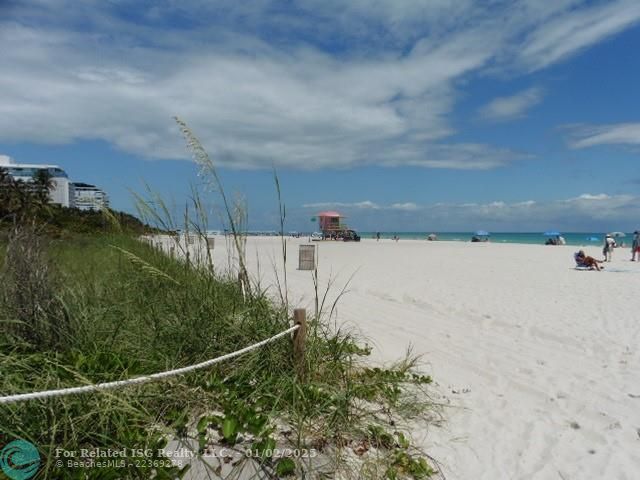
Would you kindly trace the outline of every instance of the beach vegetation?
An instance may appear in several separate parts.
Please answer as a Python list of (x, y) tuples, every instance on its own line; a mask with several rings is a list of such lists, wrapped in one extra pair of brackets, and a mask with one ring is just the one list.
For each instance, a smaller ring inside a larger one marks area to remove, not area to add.
[[(431, 378), (420, 373), (418, 358), (412, 354), (393, 365), (374, 367), (366, 360), (372, 350), (364, 338), (341, 326), (335, 316), (337, 301), (348, 291), (345, 285), (331, 304), (327, 301), (333, 282), (321, 287), (317, 268), (311, 275), (316, 289), (315, 308), (307, 330), (303, 375), (298, 375), (290, 338), (285, 337), (239, 357), (184, 375), (118, 389), (0, 405), (0, 439), (24, 439), (36, 445), (43, 460), (37, 478), (180, 478), (195, 464), (168, 461), (167, 450), (186, 447), (212, 478), (231, 478), (250, 464), (257, 478), (427, 478), (438, 470), (435, 461), (411, 443), (411, 428), (438, 413), (428, 393)], [(186, 124), (178, 122), (213, 191), (221, 195), (234, 265), (227, 270), (214, 265), (210, 254), (201, 255), (185, 242), (173, 241), (182, 254), (173, 256), (140, 239), (140, 233), (165, 232), (172, 239), (176, 230), (206, 240), (209, 213), (204, 212), (200, 192), (194, 191), (180, 222), (153, 191), (137, 196), (141, 221), (109, 213), (101, 215), (101, 227), (90, 231), (75, 228), (82, 217), (69, 214), (67, 223), (37, 214), (8, 220), (0, 245), (0, 392), (5, 395), (121, 380), (198, 363), (269, 338), (291, 326), (291, 312), (285, 292), (273, 299), (250, 277), (246, 262), (246, 207), (241, 200), (230, 200), (210, 159)], [(149, 453), (126, 466), (70, 468), (60, 453), (84, 451), (124, 449)], [(240, 454), (232, 460), (216, 462), (207, 454), (221, 446)], [(276, 174), (281, 229), (284, 233), (285, 210)], [(284, 449), (313, 455), (276, 454)]]

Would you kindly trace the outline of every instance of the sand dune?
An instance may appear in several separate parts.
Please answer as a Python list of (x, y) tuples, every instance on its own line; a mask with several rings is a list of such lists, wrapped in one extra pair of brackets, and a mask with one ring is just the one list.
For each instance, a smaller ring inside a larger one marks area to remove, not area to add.
[[(322, 242), (317, 245), (321, 285), (336, 280), (331, 298), (353, 277), (337, 308), (338, 320), (356, 327), (376, 345), (374, 361), (399, 359), (411, 344), (415, 352), (424, 354), (425, 371), (435, 377), (437, 390), (450, 404), (444, 425), (413, 433), (443, 465), (448, 479), (637, 479), (640, 471), (640, 263), (629, 262), (629, 250), (617, 251), (604, 272), (583, 272), (572, 269), (572, 247), (551, 247), (528, 245), (406, 241), (397, 242), (365, 240), (359, 244)], [(263, 286), (274, 285), (274, 264), (281, 273), (280, 243), (278, 238), (249, 238), (248, 251), (249, 268)], [(313, 296), (311, 272), (297, 270), (297, 246), (307, 239), (289, 239), (287, 273), (291, 304), (311, 308)], [(229, 263), (223, 239), (216, 244), (215, 259), (220, 268)], [(595, 246), (587, 254), (601, 256)]]

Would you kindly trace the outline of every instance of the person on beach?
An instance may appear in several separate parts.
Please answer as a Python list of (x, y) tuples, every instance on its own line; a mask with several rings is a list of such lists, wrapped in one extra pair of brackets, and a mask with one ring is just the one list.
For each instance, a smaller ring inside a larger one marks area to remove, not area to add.
[(605, 261), (610, 262), (611, 262), (612, 258), (612, 252), (616, 245), (615, 239), (613, 238), (611, 234), (607, 234), (605, 238), (605, 240), (603, 248), (603, 254), (605, 257)]
[(603, 263), (603, 261), (597, 260), (591, 256), (587, 256), (583, 250), (581, 250), (575, 254), (575, 258), (577, 265), (586, 267), (590, 269), (595, 269), (600, 272), (601, 268), (599, 264)]
[(380, 239), (380, 232), (377, 232), (376, 235), (376, 240), (379, 241)]
[(639, 231), (635, 231), (632, 243), (632, 256), (631, 261), (636, 261), (636, 256), (638, 256), (640, 262), (640, 233)]

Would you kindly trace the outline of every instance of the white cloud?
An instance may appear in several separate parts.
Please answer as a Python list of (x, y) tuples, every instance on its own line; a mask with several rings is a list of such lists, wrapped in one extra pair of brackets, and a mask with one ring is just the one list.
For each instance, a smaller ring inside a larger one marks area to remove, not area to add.
[(411, 202), (401, 203), (394, 203), (387, 206), (383, 206), (368, 200), (357, 202), (324, 202), (310, 203), (302, 205), (303, 208), (308, 209), (338, 208), (342, 208), (364, 210), (393, 210), (414, 211), (421, 208), (416, 204)]
[(537, 70), (562, 60), (635, 24), (640, 21), (640, 3), (636, 0), (621, 0), (617, 1), (602, 2), (595, 6), (582, 9), (574, 8), (555, 17), (549, 22), (537, 28), (526, 38), (520, 56), (520, 61), (530, 70)]
[(616, 124), (595, 126), (583, 125), (566, 126), (570, 133), (569, 143), (572, 148), (579, 149), (608, 144), (617, 145), (640, 145), (640, 123), (624, 123), (620, 124)]
[(534, 87), (515, 94), (510, 96), (496, 98), (481, 108), (479, 112), (482, 117), (493, 121), (506, 120), (524, 116), (527, 111), (541, 101), (543, 94), (542, 90)]
[(323, 202), (304, 204), (303, 208), (321, 209), (326, 208), (345, 208), (368, 209), (379, 209), (380, 207), (376, 203), (366, 200), (368, 201), (355, 202), (351, 203), (345, 202)]
[(14, 161), (10, 156), (9, 156), (0, 154), (0, 165), (9, 165), (15, 162)]
[(388, 207), (394, 210), (409, 211), (414, 211), (419, 209), (418, 205), (414, 203), (410, 202), (405, 202), (407, 203), (395, 203)]
[(421, 158), (412, 145), (404, 145), (393, 148), (393, 155), (378, 152), (381, 158), (379, 163), (386, 166), (398, 166), (403, 165), (432, 168), (443, 168), (465, 170), (485, 170), (505, 166), (515, 161), (532, 158), (530, 155), (507, 149), (503, 149), (480, 144), (457, 143), (459, 144), (442, 144), (425, 146)]
[(570, 199), (569, 201), (582, 200), (609, 200), (611, 197), (608, 195), (603, 193), (601, 194), (583, 194), (578, 197), (574, 199)]
[[(551, 229), (559, 229), (563, 231), (609, 231), (613, 230), (632, 231), (639, 227), (634, 223), (640, 216), (640, 197), (626, 194), (617, 195), (585, 193), (572, 198), (552, 201), (530, 201), (513, 202), (495, 201), (484, 203), (439, 203), (420, 205), (411, 202), (377, 206), (375, 211), (355, 208), (350, 204), (317, 204), (337, 206), (349, 219), (350, 225), (365, 231), (378, 229), (380, 225), (385, 225), (387, 230), (430, 231), (471, 231), (479, 228), (497, 231), (543, 231)], [(406, 212), (402, 217), (397, 214), (398, 209)]]
[[(452, 115), (467, 76), (488, 68), (528, 70), (544, 67), (632, 24), (639, 15), (634, 3), (618, 0), (603, 7), (593, 7), (585, 0), (561, 0), (542, 6), (538, 0), (500, 0), (486, 4), (469, 0), (454, 2), (442, 0), (373, 1), (304, 0), (287, 11), (276, 1), (216, 2), (167, 0), (147, 10), (122, 2), (40, 1), (8, 6), (0, 21), (0, 62), (11, 67), (0, 69), (0, 141), (57, 144), (85, 140), (102, 140), (122, 150), (153, 159), (188, 158), (171, 116), (178, 115), (187, 121), (218, 163), (243, 168), (282, 166), (308, 169), (375, 165), (470, 169), (487, 169), (505, 166), (528, 155), (493, 145), (455, 142)], [(492, 110), (503, 117), (519, 115), (533, 104), (531, 91), (528, 97), (497, 100)], [(546, 42), (547, 34), (558, 41)]]

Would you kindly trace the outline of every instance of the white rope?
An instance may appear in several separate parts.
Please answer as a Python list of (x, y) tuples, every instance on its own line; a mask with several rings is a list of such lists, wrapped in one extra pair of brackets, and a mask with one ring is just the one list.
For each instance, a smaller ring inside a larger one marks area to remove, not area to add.
[(194, 370), (204, 368), (209, 366), (241, 355), (278, 339), (298, 329), (300, 326), (298, 324), (271, 337), (237, 351), (226, 354), (222, 356), (189, 366), (177, 369), (129, 379), (84, 386), (13, 395), (0, 397), (0, 404), (5, 404), (18, 402), (35, 399), (69, 395), (109, 389), (128, 385), (145, 383), (150, 381), (187, 373)]

